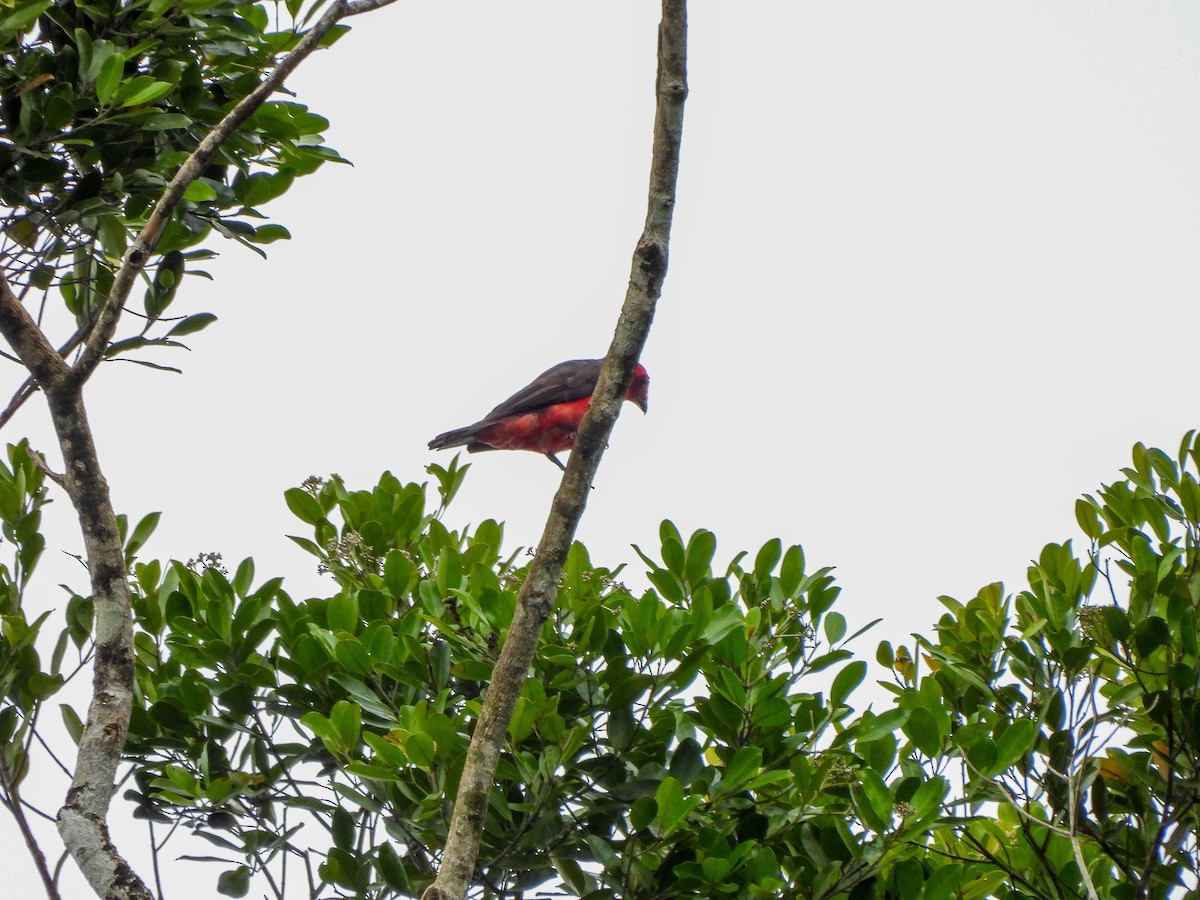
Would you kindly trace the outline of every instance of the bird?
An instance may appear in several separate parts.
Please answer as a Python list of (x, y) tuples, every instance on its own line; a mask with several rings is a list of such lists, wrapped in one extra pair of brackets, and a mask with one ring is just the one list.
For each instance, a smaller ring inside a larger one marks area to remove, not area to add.
[[(437, 435), (427, 444), (431, 450), (465, 446), (470, 453), (501, 449), (526, 450), (543, 454), (565, 472), (565, 467), (555, 454), (574, 447), (578, 427), (583, 418), (598, 380), (603, 359), (582, 359), (563, 362), (547, 370), (529, 384), (500, 404), (478, 422)], [(645, 368), (638, 364), (625, 397), (646, 413), (648, 406), (649, 377)]]

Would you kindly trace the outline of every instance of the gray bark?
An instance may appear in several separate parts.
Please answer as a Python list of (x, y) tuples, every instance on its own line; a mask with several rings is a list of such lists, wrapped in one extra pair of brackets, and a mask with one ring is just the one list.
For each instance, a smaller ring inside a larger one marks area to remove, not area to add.
[(647, 218), (635, 250), (627, 293), (601, 373), (524, 585), (472, 737), (455, 803), (448, 838), (436, 881), (425, 892), (422, 900), (463, 900), (473, 878), (494, 773), (514, 708), (527, 676), (542, 629), (556, 601), (558, 580), (582, 513), (598, 466), (646, 340), (667, 270), (669, 239), (675, 200), (686, 93), (686, 0), (663, 0), (658, 47), (657, 98)]

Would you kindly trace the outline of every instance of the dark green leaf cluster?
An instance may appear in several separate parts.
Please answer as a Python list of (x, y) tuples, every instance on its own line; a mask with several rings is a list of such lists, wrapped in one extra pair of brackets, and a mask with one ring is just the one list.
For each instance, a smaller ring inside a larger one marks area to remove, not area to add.
[[(25, 590), (46, 545), (40, 530), (43, 507), (47, 502), (44, 473), (29, 454), (27, 442), (8, 446), (7, 465), (0, 461), (0, 533), (11, 551), (0, 564), (0, 738), (0, 786), (8, 794), (25, 778), (29, 768), (29, 751), (35, 739), (36, 722), (43, 702), (54, 694), (65, 681), (60, 669), (67, 647), (67, 635), (64, 631), (54, 650), (49, 667), (44, 665), (37, 648), (39, 633), (52, 611), (46, 610), (31, 621), (23, 603)], [(86, 633), (77, 635), (79, 645), (86, 639)]]
[(1010, 898), (1177, 897), (1200, 879), (1196, 833), (1200, 801), (1200, 661), (1197, 620), (1200, 597), (1200, 484), (1200, 438), (1189, 432), (1177, 456), (1136, 445), (1126, 479), (1078, 502), (1077, 519), (1093, 545), (1081, 559), (1069, 543), (1048, 545), (1029, 570), (1029, 589), (1007, 599), (1000, 585), (989, 585), (967, 604), (942, 597), (948, 609), (931, 640), (916, 636), (927, 674), (907, 655), (881, 644), (880, 661), (895, 668), (897, 706), (910, 712), (903, 727), (910, 759), (930, 771), (958, 770), (962, 779), (963, 807), (985, 815), (948, 818), (936, 844), (948, 857), (990, 870), (994, 896)]
[[(4, 273), (17, 292), (57, 289), (69, 310), (82, 325), (107, 295), (131, 235), (139, 231), (167, 183), (206, 133), (260, 82), (263, 73), (303, 35), (296, 23), (280, 24), (283, 8), (229, 0), (31, 0), (0, 19), (0, 225), (3, 229)], [(195, 247), (215, 232), (261, 252), (258, 246), (289, 236), (282, 226), (262, 223), (259, 208), (337, 154), (322, 144), (327, 121), (294, 101), (267, 102), (224, 143), (199, 180), (192, 184), (156, 248), (161, 260), (144, 296), (147, 326), (165, 313), (189, 264), (213, 254)]]
[[(511, 723), (484, 830), (477, 884), (484, 891), (510, 895), (553, 880), (586, 897), (838, 895), (873, 883), (878, 872), (938, 817), (944, 781), (909, 779), (894, 792), (866, 767), (896, 753), (889, 714), (851, 723), (850, 695), (866, 673), (861, 662), (842, 669), (829, 696), (804, 682), (850, 659), (846, 622), (832, 607), (838, 592), (827, 569), (808, 572), (801, 549), (770, 540), (752, 560), (743, 553), (715, 573), (716, 538), (702, 530), (685, 540), (668, 521), (657, 558), (644, 554), (652, 589), (635, 593), (576, 544), (562, 576), (558, 603)], [(501, 552), (502, 526), (487, 520), (471, 531), (451, 531), (441, 519), (466, 470), (455, 464), (434, 468), (442, 504), (428, 513), (424, 488), (385, 475), (371, 491), (350, 491), (337, 479), (312, 479), (285, 496), (291, 510), (313, 529), (313, 538), (295, 538), (337, 582), (336, 594), (297, 603), (273, 580), (255, 587), (249, 561), (230, 579), (216, 567), (137, 564), (138, 683), (145, 705), (135, 714), (128, 751), (139, 785), (129, 795), (151, 819), (186, 822), (241, 862), (225, 874), (222, 889), (237, 896), (251, 871), (269, 868), (280, 853), (309, 851), (294, 829), (309, 816), (328, 829), (315, 870), (329, 889), (366, 897), (413, 896), (432, 879), (469, 740), (526, 571), (520, 557)]]
[[(482, 896), (514, 896), (548, 883), (585, 898), (715, 897), (900, 898), (1178, 898), (1200, 877), (1196, 832), (1200, 795), (1200, 685), (1196, 609), (1200, 601), (1200, 440), (1190, 433), (1177, 456), (1138, 446), (1123, 480), (1081, 500), (1076, 513), (1092, 547), (1080, 557), (1069, 544), (1049, 544), (1030, 568), (1027, 589), (1011, 597), (996, 583), (965, 603), (942, 597), (948, 613), (911, 647), (880, 643), (876, 660), (893, 673), (890, 704), (854, 710), (869, 668), (846, 648), (857, 635), (834, 608), (838, 592), (827, 569), (809, 570), (802, 550), (775, 540), (718, 568), (716, 539), (703, 529), (686, 538), (666, 521), (654, 553), (641, 552), (648, 588), (633, 590), (576, 545), (568, 556), (556, 606), (509, 728), (486, 818), (474, 890)], [(413, 897), (432, 880), (469, 741), (525, 575), (525, 555), (502, 551), (503, 527), (492, 521), (456, 531), (444, 519), (467, 468), (431, 466), (440, 501), (431, 510), (426, 488), (385, 474), (371, 490), (349, 490), (340, 479), (310, 479), (284, 499), (312, 535), (294, 538), (333, 579), (330, 595), (295, 601), (277, 577), (258, 583), (250, 560), (229, 576), (213, 553), (186, 563), (136, 562), (158, 516), (120, 527), (134, 582), (138, 696), (127, 754), (138, 815), (190, 829), (218, 847), (227, 865), (215, 881), (222, 894), (243, 896), (259, 873), (280, 887), (286, 858), (304, 860), (312, 874), (311, 896)], [(27, 773), (39, 709), (60, 688), (65, 650), (90, 651), (91, 601), (73, 595), (49, 667), (33, 645), (47, 615), (26, 619), (23, 590), (43, 545), (38, 529), (44, 474), (21, 445), (0, 470), (0, 512), (13, 560), (4, 566), (0, 676), (6, 803)], [(65, 724), (77, 735), (79, 718), (64, 706)]]

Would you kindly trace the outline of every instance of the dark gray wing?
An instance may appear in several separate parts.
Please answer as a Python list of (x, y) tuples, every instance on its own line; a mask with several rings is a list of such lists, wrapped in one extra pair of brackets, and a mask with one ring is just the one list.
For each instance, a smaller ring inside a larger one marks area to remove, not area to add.
[(486, 423), (590, 396), (595, 389), (603, 359), (568, 360), (555, 366), (540, 375), (530, 384), (494, 408), (481, 422)]

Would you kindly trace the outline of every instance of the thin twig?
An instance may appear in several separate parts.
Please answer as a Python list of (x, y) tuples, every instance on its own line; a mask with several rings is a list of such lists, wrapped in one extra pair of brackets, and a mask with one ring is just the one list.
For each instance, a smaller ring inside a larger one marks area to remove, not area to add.
[[(37, 383), (30, 376), (19, 388), (0, 415), (0, 428), (7, 424), (21, 407), (38, 389)], [(64, 359), (79, 346), (90, 332), (95, 320), (93, 319), (75, 331), (58, 349), (58, 354)]]
[(162, 886), (159, 862), (159, 847), (155, 841), (154, 822), (152, 818), (148, 818), (147, 821), (150, 839), (150, 844), (152, 860), (152, 868), (158, 900), (165, 900)]
[(26, 445), (25, 448), (27, 454), (34, 464), (38, 468), (49, 478), (54, 482), (61, 487), (65, 487), (65, 480), (63, 475), (52, 470), (42, 456), (35, 451), (30, 446)]
[[(35, 736), (44, 749), (68, 778), (72, 775), (70, 768), (63, 763), (48, 744), (41, 736), (35, 732)], [(53, 821), (53, 817), (48, 817)]]
[(3, 802), (14, 818), (21, 833), (47, 894), (48, 900), (61, 900), (54, 877), (49, 871), (45, 856), (42, 851), (24, 813), (24, 805), (19, 793), (19, 788), (14, 779), (10, 779), (6, 766), (0, 760), (0, 788), (3, 792)]

